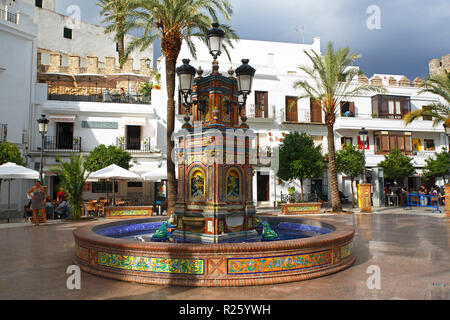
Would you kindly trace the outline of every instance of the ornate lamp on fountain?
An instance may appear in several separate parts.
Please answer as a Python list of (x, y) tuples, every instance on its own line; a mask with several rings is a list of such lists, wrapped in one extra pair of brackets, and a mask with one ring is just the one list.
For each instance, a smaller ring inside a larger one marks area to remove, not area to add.
[(245, 117), (242, 113), (247, 96), (251, 91), (252, 81), (256, 70), (248, 65), (249, 59), (242, 60), (243, 65), (236, 69), (237, 78), (232, 77), (234, 72), (230, 70), (227, 77), (220, 74), (217, 58), (221, 53), (224, 33), (217, 24), (213, 24), (213, 29), (207, 32), (209, 50), (214, 59), (211, 74), (203, 78), (203, 70), (197, 70), (197, 78), (195, 68), (190, 65), (188, 59), (183, 59), (183, 65), (177, 68), (180, 89), (187, 109), (183, 130), (177, 133), (178, 147), (178, 191), (176, 207), (174, 211), (176, 215), (176, 229), (173, 233), (173, 237), (187, 241), (216, 243), (243, 238), (257, 237), (254, 218), (256, 212), (252, 197), (253, 168), (250, 154), (255, 151), (251, 149), (251, 139)]

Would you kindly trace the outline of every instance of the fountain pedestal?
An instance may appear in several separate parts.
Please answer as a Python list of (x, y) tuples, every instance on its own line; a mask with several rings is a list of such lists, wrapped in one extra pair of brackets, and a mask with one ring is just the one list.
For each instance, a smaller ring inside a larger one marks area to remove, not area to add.
[(177, 218), (177, 228), (173, 234), (174, 239), (181, 238), (186, 241), (216, 243), (234, 240), (257, 237), (257, 232), (254, 227), (254, 217), (256, 212), (252, 197), (252, 185), (253, 171), (252, 160), (256, 155), (256, 151), (251, 148), (251, 144), (253, 137), (245, 122), (239, 126), (241, 116), (239, 112), (237, 82), (232, 75), (225, 77), (220, 74), (216, 65), (212, 74), (206, 77), (199, 76), (194, 80), (192, 116), (193, 126), (189, 122), (189, 117), (185, 117), (185, 123), (182, 129), (177, 133), (178, 145), (177, 149), (178, 161), (178, 171), (177, 202), (174, 212)]

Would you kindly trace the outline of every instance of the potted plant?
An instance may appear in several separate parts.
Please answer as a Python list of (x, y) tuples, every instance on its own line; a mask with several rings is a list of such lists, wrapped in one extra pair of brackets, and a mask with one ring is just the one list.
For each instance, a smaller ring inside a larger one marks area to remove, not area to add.
[(295, 198), (294, 200), (295, 187), (289, 187), (288, 190), (289, 197), (289, 201), (290, 203), (294, 203)]

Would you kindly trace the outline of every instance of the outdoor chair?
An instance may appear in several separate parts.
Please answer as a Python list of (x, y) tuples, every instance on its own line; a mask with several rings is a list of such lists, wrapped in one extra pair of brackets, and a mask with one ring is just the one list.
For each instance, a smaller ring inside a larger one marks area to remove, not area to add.
[(96, 202), (86, 202), (86, 214), (89, 214), (90, 212), (94, 212), (94, 215), (97, 215), (98, 213), (98, 208)]

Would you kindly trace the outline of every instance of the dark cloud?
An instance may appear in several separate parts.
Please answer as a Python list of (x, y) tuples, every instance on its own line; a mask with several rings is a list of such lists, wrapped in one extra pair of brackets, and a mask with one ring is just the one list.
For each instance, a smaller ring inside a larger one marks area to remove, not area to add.
[[(306, 43), (311, 43), (315, 36), (321, 36), (323, 51), (326, 47), (327, 42), (332, 41), (336, 47), (349, 46), (353, 51), (362, 55), (358, 63), (368, 76), (377, 73), (404, 74), (412, 79), (418, 76), (424, 77), (428, 72), (428, 61), (433, 58), (438, 58), (450, 52), (450, 30), (448, 22), (450, 18), (450, 1), (446, 0), (333, 0), (231, 0), (234, 12), (231, 24), (242, 39), (247, 39), (290, 42), (302, 42), (301, 29), (304, 25)], [(95, 5), (96, 1), (78, 1), (82, 11), (82, 19), (99, 25), (101, 20), (98, 14), (99, 8)], [(366, 9), (372, 5), (379, 6), (381, 15), (381, 29), (368, 30), (366, 22), (369, 16)], [(75, 3), (70, 0), (57, 0), (57, 8), (62, 14), (68, 6)], [(160, 51), (159, 44), (155, 44), (155, 55), (159, 57)]]

